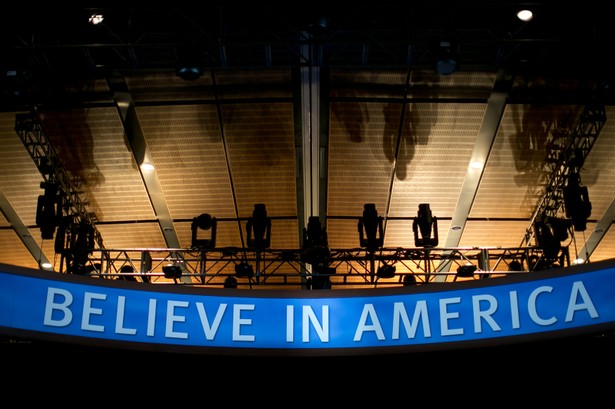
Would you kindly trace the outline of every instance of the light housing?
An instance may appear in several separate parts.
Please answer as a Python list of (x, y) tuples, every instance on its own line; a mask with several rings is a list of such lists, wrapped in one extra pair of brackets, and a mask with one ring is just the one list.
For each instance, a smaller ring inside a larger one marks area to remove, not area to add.
[(378, 278), (392, 278), (394, 277), (396, 272), (396, 268), (394, 265), (390, 265), (385, 263), (383, 263), (377, 270), (376, 274)]
[(235, 274), (237, 277), (244, 278), (252, 278), (254, 275), (254, 271), (252, 267), (249, 263), (245, 262), (239, 262), (241, 263), (235, 265)]
[(182, 271), (180, 267), (176, 264), (169, 264), (167, 265), (162, 267), (164, 275), (165, 278), (169, 278), (176, 279), (180, 278), (182, 275)]
[(467, 265), (463, 265), (458, 267), (457, 270), (457, 276), (460, 277), (466, 278), (473, 277), (474, 274), (477, 269), (476, 265), (468, 264)]

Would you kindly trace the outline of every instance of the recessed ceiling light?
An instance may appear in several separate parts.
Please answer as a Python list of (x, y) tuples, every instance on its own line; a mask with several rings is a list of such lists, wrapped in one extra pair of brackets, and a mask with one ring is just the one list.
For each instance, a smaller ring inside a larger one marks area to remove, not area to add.
[(526, 22), (532, 20), (533, 16), (533, 15), (532, 11), (528, 10), (521, 10), (517, 12), (517, 17), (522, 21)]
[(94, 25), (100, 24), (104, 19), (103, 15), (97, 14), (93, 14), (89, 17), (88, 22)]
[(451, 230), (456, 231), (461, 230), (461, 226), (457, 225), (455, 225), (451, 227)]
[(472, 169), (478, 169), (482, 168), (483, 164), (481, 161), (472, 161), (470, 165)]
[(144, 163), (141, 165), (141, 169), (144, 171), (153, 171), (155, 168), (153, 164), (149, 163)]

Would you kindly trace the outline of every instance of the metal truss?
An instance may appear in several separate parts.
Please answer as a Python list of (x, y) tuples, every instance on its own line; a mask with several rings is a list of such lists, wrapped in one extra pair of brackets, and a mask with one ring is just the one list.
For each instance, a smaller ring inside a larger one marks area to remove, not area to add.
[(564, 212), (564, 198), (563, 189), (567, 179), (572, 172), (578, 172), (584, 163), (606, 121), (606, 113), (604, 103), (594, 103), (586, 106), (579, 118), (575, 129), (570, 134), (565, 133), (555, 140), (548, 162), (551, 173), (541, 198), (530, 220), (530, 224), (526, 230), (524, 244), (529, 246), (534, 236), (534, 223), (539, 217), (546, 216), (557, 217)]
[[(311, 280), (324, 279), (328, 282), (327, 288), (347, 287), (358, 288), (391, 287), (436, 282), (435, 276), (445, 274), (447, 283), (462, 280), (482, 279), (541, 270), (542, 249), (534, 247), (510, 248), (382, 248), (374, 251), (363, 248), (343, 249), (330, 249), (330, 256), (318, 265), (307, 263), (302, 258), (303, 250), (273, 249), (256, 250), (252, 248), (225, 247), (213, 249), (167, 249), (163, 248), (121, 249), (97, 249), (92, 251), (84, 274), (98, 278), (136, 281), (152, 284), (174, 284), (201, 287), (224, 287), (228, 278), (236, 282), (236, 287), (256, 289), (271, 289), (284, 287), (311, 288)], [(385, 278), (380, 275), (380, 266), (394, 266), (394, 274)], [(247, 276), (240, 276), (236, 269), (239, 264), (249, 265), (251, 274)], [(437, 266), (442, 263), (452, 263), (455, 268), (446, 273), (438, 272)], [(177, 267), (181, 273), (172, 276), (164, 270), (170, 266)], [(563, 260), (562, 265), (569, 265), (569, 260)], [(470, 267), (464, 274), (462, 267)]]
[(45, 182), (57, 184), (62, 196), (62, 212), (66, 215), (74, 218), (73, 223), (77, 225), (82, 223), (91, 227), (93, 239), (99, 247), (103, 247), (102, 237), (95, 227), (95, 216), (87, 211), (86, 205), (79, 196), (79, 192), (83, 190), (81, 181), (77, 178), (71, 176), (66, 170), (54, 147), (43, 128), (35, 108), (29, 113), (16, 114), (15, 125), (15, 130), (38, 169)]

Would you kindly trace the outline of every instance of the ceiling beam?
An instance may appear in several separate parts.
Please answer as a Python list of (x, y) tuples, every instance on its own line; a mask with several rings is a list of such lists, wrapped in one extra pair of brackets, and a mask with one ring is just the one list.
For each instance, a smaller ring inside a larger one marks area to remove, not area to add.
[[(112, 73), (107, 80), (109, 87), (113, 93), (117, 109), (122, 121), (125, 133), (138, 167), (147, 192), (155, 213), (167, 247), (171, 249), (180, 249), (180, 244), (162, 187), (155, 168), (145, 171), (141, 165), (146, 164), (155, 165), (148, 147), (135, 111), (133, 100), (124, 78), (116, 73)], [(191, 282), (189, 277), (182, 276), (181, 281)]]
[(613, 201), (607, 210), (597, 222), (597, 224), (592, 233), (588, 238), (583, 246), (578, 253), (578, 257), (584, 258), (584, 262), (589, 262), (591, 255), (612, 225), (615, 218), (615, 201)]
[(35, 241), (28, 228), (21, 219), (10, 203), (10, 202), (0, 188), (0, 210), (24, 245), (38, 264), (40, 268), (43, 263), (47, 263), (51, 264), (36, 241)]
[[(449, 248), (458, 247), (468, 218), (495, 138), (506, 106), (507, 99), (512, 83), (512, 76), (500, 69), (491, 94), (487, 102), (487, 106), (480, 130), (477, 137), (460, 193), (451, 221), (450, 227), (444, 247)], [(452, 262), (448, 260), (439, 265), (436, 271), (441, 272), (449, 271)], [(435, 281), (446, 281), (446, 275), (436, 275)], [(474, 162), (483, 163), (480, 168), (471, 167)]]

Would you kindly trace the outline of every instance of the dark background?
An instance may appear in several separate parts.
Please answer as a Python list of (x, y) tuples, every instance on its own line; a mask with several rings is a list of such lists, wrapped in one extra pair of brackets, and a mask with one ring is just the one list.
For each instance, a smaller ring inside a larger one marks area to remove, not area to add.
[(96, 402), (151, 402), (157, 406), (164, 402), (201, 402), (198, 406), (211, 406), (211, 399), (229, 403), (262, 403), (293, 407), (310, 403), (321, 405), (335, 402), (362, 405), (418, 398), (422, 402), (404, 406), (425, 407), (430, 400), (436, 404), (446, 403), (499, 407), (521, 404), (526, 405), (562, 403), (569, 407), (573, 401), (583, 401), (581, 408), (592, 402), (602, 405), (612, 401), (615, 369), (615, 334), (605, 333), (502, 345), (423, 352), (350, 356), (287, 357), (267, 356), (212, 355), (125, 350), (113, 347), (99, 347), (42, 341), (4, 339), (0, 346), (4, 377), (3, 387), (8, 393), (33, 402), (43, 396), (56, 402), (81, 405)]

